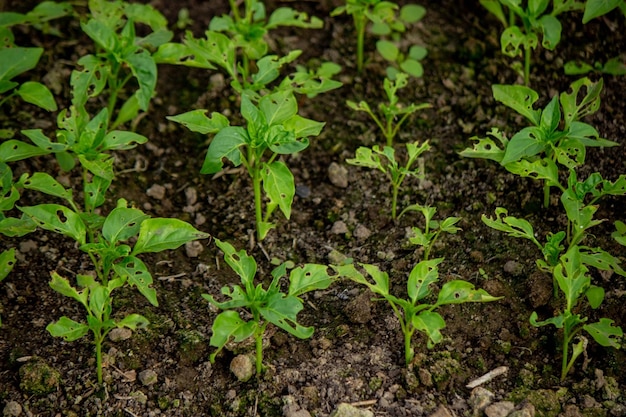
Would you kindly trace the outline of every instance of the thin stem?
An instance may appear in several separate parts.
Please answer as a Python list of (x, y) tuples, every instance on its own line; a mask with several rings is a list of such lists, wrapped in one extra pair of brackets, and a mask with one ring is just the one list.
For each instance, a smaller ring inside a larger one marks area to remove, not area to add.
[(354, 20), (357, 33), (357, 69), (358, 73), (361, 73), (363, 68), (364, 62), (364, 38), (365, 34), (366, 18), (364, 14), (359, 15), (355, 15)]
[(256, 353), (256, 371), (257, 377), (261, 375), (262, 369), (263, 352), (262, 339), (262, 333), (255, 335)]
[(524, 84), (529, 87), (530, 67), (531, 57), (531, 53), (532, 49), (530, 47), (526, 47), (525, 50), (524, 74)]
[(96, 358), (97, 378), (99, 384), (103, 384), (102, 357), (102, 336), (101, 331), (99, 328), (97, 332), (94, 329), (94, 341), (96, 354)]
[(392, 183), (392, 219), (395, 221), (397, 217), (396, 212), (397, 214), (397, 203), (399, 188), (399, 184), (397, 185), (394, 183)]
[(260, 224), (263, 222), (262, 205), (261, 180), (260, 170), (254, 169), (252, 180), (253, 181), (253, 185), (255, 204), (255, 213), (257, 236), (257, 238), (260, 242), (262, 239), (260, 228)]
[(241, 18), (240, 17), (239, 10), (235, 0), (229, 0), (230, 5), (232, 13), (233, 13), (234, 20), (237, 22), (240, 21)]
[(550, 185), (546, 182), (544, 182), (543, 189), (544, 196), (544, 200), (543, 202), (544, 208), (548, 208), (549, 207), (550, 199)]

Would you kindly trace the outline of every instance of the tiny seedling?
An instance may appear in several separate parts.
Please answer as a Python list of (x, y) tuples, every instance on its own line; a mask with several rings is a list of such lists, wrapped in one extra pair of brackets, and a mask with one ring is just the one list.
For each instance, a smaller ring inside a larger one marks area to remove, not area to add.
[[(244, 165), (251, 179), (253, 187), (257, 238), (262, 241), (270, 230), (276, 225), (268, 221), (277, 207), (286, 218), (290, 218), (292, 204), (295, 193), (295, 185), (293, 175), (285, 163), (276, 159), (280, 155), (296, 154), (309, 146), (308, 136), (318, 136), (325, 124), (299, 116), (297, 102), (291, 91), (286, 90), (263, 96), (256, 106), (245, 94), (242, 98), (241, 113), (248, 126), (230, 126), (227, 117), (215, 112), (208, 118), (205, 110), (197, 110), (167, 118), (184, 125), (193, 131), (205, 134), (216, 133), (209, 146), (204, 163), (201, 169), (201, 174), (215, 174), (223, 168), (223, 158), (228, 159), (235, 166)], [(268, 199), (264, 213), (262, 189)]]
[[(584, 2), (580, 0), (557, 0), (553, 2), (549, 0), (530, 0), (526, 3), (519, 0), (480, 0), (481, 4), (501, 22), (505, 28), (501, 35), (500, 40), (502, 53), (510, 57), (515, 58), (523, 54), (524, 60), (523, 69), (519, 70), (524, 79), (524, 85), (530, 85), (530, 71), (532, 51), (537, 48), (541, 35), (541, 45), (548, 50), (554, 50), (561, 39), (562, 25), (556, 16), (567, 11), (580, 10), (584, 9)], [(552, 2), (552, 10), (548, 13), (548, 8)], [(519, 69), (518, 65), (513, 67)]]
[(584, 117), (595, 113), (600, 105), (600, 94), (603, 84), (602, 80), (595, 83), (585, 77), (571, 84), (572, 93), (564, 92), (552, 99), (542, 111), (533, 107), (539, 96), (537, 92), (525, 86), (509, 85), (492, 85), (493, 94), (496, 100), (515, 110), (531, 122), (531, 126), (523, 128), (509, 140), (502, 132), (495, 128), (488, 134), (500, 144), (490, 138), (471, 138), (478, 141), (473, 148), (464, 150), (460, 154), (467, 157), (492, 159), (498, 162), (511, 173), (525, 177), (530, 177), (544, 182), (544, 207), (549, 206), (550, 187), (557, 187), (563, 191), (566, 187), (560, 184), (558, 164), (568, 170), (584, 165), (587, 147), (614, 147), (618, 143), (601, 138), (594, 127), (581, 121)]
[(444, 259), (423, 260), (413, 267), (407, 281), (407, 299), (390, 294), (389, 277), (387, 273), (380, 270), (377, 266), (368, 264), (359, 264), (371, 279), (364, 275), (352, 264), (334, 267), (341, 276), (348, 278), (359, 284), (367, 286), (373, 293), (383, 297), (389, 304), (400, 323), (404, 338), (405, 365), (409, 366), (414, 359), (414, 350), (411, 343), (413, 334), (417, 331), (424, 333), (428, 337), (427, 342), (428, 348), (432, 348), (435, 344), (441, 342), (443, 338), (441, 331), (446, 325), (444, 318), (434, 310), (444, 305), (472, 302), (485, 302), (498, 300), (502, 297), (492, 297), (483, 289), (475, 289), (473, 284), (462, 280), (455, 280), (444, 283), (437, 295), (437, 300), (433, 303), (428, 303), (426, 299), (432, 294), (431, 286), (439, 281), (438, 266)]
[(592, 65), (586, 62), (570, 61), (564, 64), (564, 72), (568, 75), (584, 75), (590, 72), (594, 72), (612, 75), (626, 75), (626, 63), (624, 59), (620, 57), (615, 57), (608, 60), (604, 63), (596, 62)]
[(379, 104), (378, 108), (383, 117), (379, 117), (367, 102), (361, 101), (358, 103), (348, 100), (347, 104), (351, 109), (367, 113), (379, 128), (386, 140), (386, 145), (391, 147), (394, 143), (394, 140), (403, 125), (408, 119), (413, 114), (420, 110), (432, 107), (428, 103), (403, 105), (399, 102), (398, 91), (408, 85), (408, 76), (403, 73), (398, 73), (394, 80), (387, 78), (384, 79), (383, 86), (388, 102)]
[[(207, 293), (202, 295), (207, 301), (223, 311), (215, 318), (212, 328), (213, 333), (209, 343), (218, 349), (209, 357), (213, 361), (226, 344), (232, 341), (238, 343), (251, 337), (255, 339), (256, 355), (256, 375), (260, 375), (263, 369), (263, 336), (267, 327), (270, 323), (301, 339), (310, 338), (314, 331), (313, 327), (305, 327), (298, 323), (297, 315), (303, 308), (303, 303), (300, 298), (304, 293), (328, 288), (335, 278), (329, 275), (326, 265), (309, 264), (292, 269), (288, 275), (289, 285), (287, 293), (280, 291), (280, 280), (287, 275), (287, 263), (282, 263), (271, 272), (272, 280), (267, 290), (259, 282), (256, 286), (254, 282), (257, 271), (256, 261), (243, 250), (237, 251), (228, 243), (215, 239), (216, 244), (224, 253), (225, 262), (240, 276), (242, 286), (236, 284), (230, 288), (226, 286), (220, 291), (231, 300), (219, 302)], [(249, 313), (248, 319), (242, 319), (237, 310), (244, 309)]]
[(400, 165), (396, 159), (394, 147), (386, 146), (381, 150), (376, 144), (373, 148), (363, 147), (359, 147), (356, 152), (355, 158), (345, 160), (348, 164), (365, 167), (378, 170), (384, 173), (391, 185), (392, 202), (391, 213), (392, 220), (397, 220), (397, 203), (399, 191), (407, 175), (423, 178), (424, 174), (424, 170), (423, 163), (418, 164), (418, 167), (413, 167), (419, 156), (430, 148), (428, 140), (418, 146), (417, 143), (406, 143), (407, 156), (407, 160), (404, 165)]
[(420, 246), (424, 248), (424, 252), (422, 256), (422, 260), (429, 260), (430, 253), (441, 233), (455, 234), (462, 229), (455, 225), (462, 219), (455, 217), (448, 217), (442, 221), (432, 220), (436, 212), (436, 207), (424, 206), (417, 204), (408, 206), (404, 209), (400, 216), (406, 212), (411, 211), (416, 211), (421, 213), (424, 218), (424, 228), (414, 227), (411, 228), (411, 236), (408, 243)]
[[(422, 19), (426, 12), (422, 6), (411, 4), (403, 6), (398, 12), (398, 5), (394, 2), (379, 0), (346, 0), (344, 5), (338, 7), (331, 12), (331, 16), (336, 16), (344, 14), (352, 15), (357, 39), (357, 71), (361, 74), (364, 64), (364, 47), (365, 33), (368, 23), (371, 23), (371, 32), (378, 36), (388, 36), (396, 37), (406, 31), (406, 25), (414, 23)], [(376, 46), (378, 51), (388, 60), (398, 64), (403, 71), (412, 74), (419, 74), (421, 66), (419, 60), (424, 57), (416, 50), (409, 53), (408, 57), (400, 56), (395, 45), (388, 41)]]

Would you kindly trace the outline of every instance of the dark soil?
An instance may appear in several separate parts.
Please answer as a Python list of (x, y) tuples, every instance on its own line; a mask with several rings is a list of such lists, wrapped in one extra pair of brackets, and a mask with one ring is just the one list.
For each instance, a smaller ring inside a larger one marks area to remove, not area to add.
[[(363, 288), (346, 281), (306, 296), (300, 321), (317, 329), (310, 340), (299, 340), (270, 327), (265, 354), (266, 374), (243, 383), (228, 370), (236, 353), (251, 352), (252, 345), (221, 353), (213, 364), (209, 362), (211, 326), (216, 314), (200, 294), (219, 294), (221, 286), (237, 283), (212, 242), (205, 241), (198, 257), (189, 257), (184, 249), (145, 258), (153, 274), (160, 305), (155, 309), (135, 291), (119, 291), (113, 308), (119, 315), (137, 311), (152, 323), (126, 340), (106, 343), (105, 389), (97, 386), (91, 339), (68, 343), (47, 334), (46, 325), (64, 315), (80, 320), (84, 311), (48, 287), (50, 270), (70, 276), (90, 270), (89, 259), (70, 241), (43, 231), (17, 239), (2, 238), (2, 249), (19, 248), (19, 262), (0, 287), (0, 403), (22, 406), (22, 416), (216, 416), (329, 415), (341, 403), (352, 403), (381, 416), (473, 415), (476, 395), (465, 384), (495, 368), (506, 365), (508, 372), (482, 385), (496, 396), (493, 401), (508, 400), (522, 408), (531, 403), (539, 416), (626, 416), (626, 359), (623, 350), (604, 348), (592, 341), (566, 380), (560, 383), (559, 335), (553, 327), (533, 328), (528, 319), (532, 311), (549, 318), (562, 302), (552, 298), (551, 278), (539, 272), (534, 261), (542, 256), (531, 242), (511, 238), (486, 226), (479, 218), (501, 206), (532, 223), (539, 238), (563, 228), (566, 220), (557, 200), (543, 210), (541, 186), (531, 180), (514, 177), (494, 162), (461, 158), (457, 153), (471, 144), (471, 136), (483, 136), (494, 126), (513, 134), (525, 121), (492, 99), (491, 84), (521, 82), (499, 50), (500, 24), (475, 1), (426, 0), (427, 16), (406, 35), (410, 41), (428, 47), (424, 78), (412, 80), (402, 94), (404, 102), (430, 103), (433, 107), (415, 116), (400, 133), (399, 142), (429, 140), (433, 149), (425, 155), (426, 179), (409, 179), (401, 194), (400, 206), (417, 203), (438, 207), (437, 218), (460, 216), (461, 233), (442, 236), (432, 255), (446, 258), (440, 267), (441, 282), (462, 278), (503, 299), (493, 303), (446, 306), (440, 310), (447, 322), (444, 342), (428, 350), (424, 335), (415, 335), (416, 363), (406, 370), (400, 328), (387, 303), (374, 301)], [(370, 119), (347, 108), (345, 99), (381, 101), (384, 65), (375, 54), (371, 36), (366, 46), (369, 60), (363, 75), (356, 75), (353, 26), (349, 16), (328, 17), (334, 1), (268, 2), (268, 9), (288, 5), (325, 19), (324, 30), (289, 29), (273, 32), (273, 47), (279, 55), (296, 48), (304, 51), (298, 62), (333, 61), (343, 65), (342, 88), (300, 102), (301, 115), (327, 123), (323, 132), (302, 154), (285, 158), (299, 185), (309, 190), (294, 201), (292, 219), (283, 219), (261, 244), (254, 242), (252, 190), (245, 172), (230, 170), (215, 179), (199, 174), (208, 140), (164, 118), (197, 108), (237, 114), (238, 105), (221, 73), (161, 65), (158, 90), (152, 109), (138, 124), (137, 131), (150, 139), (148, 144), (120, 154), (108, 209), (121, 197), (154, 216), (179, 218), (252, 254), (259, 264), (259, 278), (267, 277), (277, 261), (329, 264), (342, 255), (359, 262), (376, 264), (390, 275), (394, 292), (402, 295), (409, 272), (422, 253), (408, 244), (407, 229), (423, 222), (415, 213), (391, 222), (388, 184), (380, 173), (345, 164), (359, 146), (383, 142)], [(542, 105), (576, 79), (562, 74), (562, 63), (574, 59), (603, 62), (626, 51), (623, 15), (613, 13), (582, 26), (579, 14), (564, 17), (563, 38), (555, 53), (541, 49), (534, 53), (531, 80)], [(57, 98), (62, 109), (69, 101), (69, 74), (76, 60), (93, 49), (74, 20), (64, 19), (59, 24), (66, 37), (61, 39), (26, 28), (17, 31), (20, 40), (47, 48), (38, 70), (52, 89), (58, 75)], [(625, 77), (605, 76), (601, 110), (587, 119), (604, 137), (621, 143), (626, 140)], [(606, 299), (599, 311), (580, 310), (591, 318), (610, 317), (623, 327), (626, 314), (624, 277), (592, 271), (594, 281), (606, 289)], [(228, 12), (228, 2), (188, 0), (173, 3), (155, 0), (151, 3), (175, 23), (180, 7), (187, 7), (194, 21), (192, 29), (199, 37), (212, 17)], [(625, 250), (610, 238), (614, 220), (625, 221), (623, 197), (602, 199), (596, 218), (608, 220), (595, 228), (589, 244), (620, 257)], [(53, 133), (56, 116), (18, 102), (3, 106), (2, 128), (41, 128)], [(613, 181), (626, 171), (623, 146), (590, 150), (580, 178), (597, 171)], [(64, 176), (50, 159), (42, 158), (14, 165), (15, 175), (42, 170)], [(328, 174), (333, 162), (347, 169), (348, 187), (333, 185)], [(40, 377), (45, 371), (50, 393), (33, 392), (28, 376)], [(27, 194), (20, 206), (41, 203), (43, 196)], [(143, 385), (145, 371), (156, 372), (157, 383)], [(8, 4), (4, 10), (28, 11), (27, 4)], [(333, 227), (340, 220), (349, 232), (335, 234)], [(47, 364), (51, 369), (32, 371), (33, 365)], [(164, 186), (164, 196), (152, 191)]]

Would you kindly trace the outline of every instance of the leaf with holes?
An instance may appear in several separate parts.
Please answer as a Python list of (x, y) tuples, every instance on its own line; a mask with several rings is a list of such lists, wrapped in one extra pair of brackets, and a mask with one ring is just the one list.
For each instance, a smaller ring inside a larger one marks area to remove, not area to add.
[(139, 233), (141, 223), (150, 217), (138, 209), (129, 208), (122, 206), (121, 208), (118, 204), (118, 207), (112, 210), (107, 217), (102, 227), (102, 236), (111, 243), (116, 243), (120, 241), (125, 241)]
[(15, 252), (15, 248), (11, 248), (0, 253), (0, 281), (4, 280), (12, 270), (14, 266), (16, 261)]
[(143, 253), (156, 252), (160, 252), (164, 250), (175, 249), (188, 242), (195, 240), (209, 238), (209, 234), (199, 231), (189, 224), (179, 219), (161, 218), (145, 219), (141, 224), (138, 238), (131, 255), (137, 255)]
[(290, 170), (283, 162), (276, 161), (269, 164), (265, 164), (261, 172), (264, 191), (272, 202), (276, 203), (287, 219), (290, 219), (291, 207), (295, 193), (295, 185), (293, 176)]
[(65, 316), (63, 316), (56, 322), (50, 324), (45, 328), (53, 337), (62, 337), (66, 341), (74, 341), (83, 337), (89, 332), (89, 328), (86, 324), (77, 322)]
[(327, 266), (316, 264), (306, 264), (302, 267), (298, 267), (292, 270), (289, 275), (289, 289), (288, 294), (297, 297), (307, 292), (325, 289), (329, 287), (334, 281), (335, 277), (329, 275)]
[(257, 328), (258, 323), (254, 321), (247, 322), (241, 319), (238, 313), (232, 310), (228, 310), (220, 313), (215, 319), (212, 326), (212, 335), (210, 339), (210, 345), (218, 348), (217, 351), (210, 355), (210, 360), (213, 362), (218, 354), (227, 343), (232, 342), (238, 343), (252, 336)]
[(33, 219), (38, 226), (46, 230), (52, 231), (72, 238), (80, 244), (86, 243), (86, 227), (81, 218), (76, 212), (64, 206), (56, 204), (41, 204), (41, 205), (26, 207), (19, 207), (20, 210)]
[(153, 279), (145, 264), (138, 258), (134, 256), (128, 256), (113, 265), (115, 272), (120, 276), (126, 278), (131, 286), (136, 286), (140, 293), (154, 306), (158, 306), (156, 291), (151, 286), (153, 282)]

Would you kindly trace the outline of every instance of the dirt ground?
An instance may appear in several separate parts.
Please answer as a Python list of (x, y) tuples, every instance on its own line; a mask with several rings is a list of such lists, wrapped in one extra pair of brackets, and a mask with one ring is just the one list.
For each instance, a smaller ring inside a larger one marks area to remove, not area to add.
[[(465, 387), (468, 382), (501, 365), (509, 370), (481, 386), (493, 394), (492, 403), (512, 401), (519, 416), (626, 416), (626, 356), (623, 350), (604, 348), (592, 342), (565, 382), (560, 382), (559, 334), (551, 327), (536, 329), (527, 320), (533, 310), (549, 318), (563, 300), (553, 300), (551, 278), (539, 272), (534, 261), (542, 256), (531, 242), (511, 238), (486, 226), (479, 218), (501, 206), (532, 223), (539, 237), (563, 227), (565, 219), (557, 201), (543, 210), (541, 187), (529, 179), (516, 178), (494, 162), (462, 158), (458, 153), (495, 126), (514, 134), (525, 121), (492, 99), (491, 84), (521, 82), (499, 50), (500, 24), (474, 1), (424, 0), (427, 16), (407, 33), (409, 41), (428, 47), (423, 78), (413, 79), (401, 95), (405, 102), (430, 103), (432, 107), (416, 115), (400, 133), (399, 142), (429, 140), (433, 149), (425, 154), (426, 179), (409, 179), (400, 196), (400, 206), (419, 203), (437, 207), (437, 217), (460, 216), (462, 232), (442, 237), (433, 254), (446, 259), (440, 266), (441, 282), (461, 278), (503, 299), (490, 303), (446, 306), (440, 310), (447, 323), (443, 342), (428, 350), (423, 334), (414, 336), (415, 365), (406, 370), (401, 330), (390, 307), (348, 280), (305, 296), (305, 308), (299, 315), (301, 323), (316, 327), (312, 339), (299, 340), (270, 327), (264, 361), (269, 370), (259, 378), (240, 383), (228, 368), (235, 354), (251, 352), (253, 345), (225, 351), (209, 363), (211, 326), (217, 313), (200, 294), (219, 294), (222, 286), (236, 283), (238, 278), (227, 269), (213, 241), (203, 241), (200, 253), (192, 257), (184, 248), (144, 258), (154, 276), (160, 307), (153, 307), (135, 291), (120, 291), (115, 300), (115, 312), (144, 314), (152, 324), (125, 340), (105, 342), (105, 388), (97, 386), (92, 345), (87, 337), (71, 343), (50, 336), (44, 327), (62, 315), (82, 319), (83, 310), (48, 287), (49, 272), (56, 269), (69, 275), (88, 270), (90, 260), (69, 241), (42, 230), (19, 239), (1, 238), (0, 248), (18, 248), (18, 265), (0, 285), (0, 402), (6, 415), (59, 416), (328, 416), (343, 402), (380, 416), (472, 416), (480, 407), (481, 392)], [(384, 64), (373, 52), (373, 38), (368, 36), (366, 72), (356, 74), (353, 26), (349, 16), (329, 17), (334, 1), (268, 1), (268, 9), (287, 5), (323, 18), (324, 30), (289, 29), (272, 32), (272, 46), (278, 54), (302, 48), (301, 65), (323, 59), (341, 64), (343, 88), (299, 101), (301, 115), (327, 123), (322, 133), (303, 153), (285, 158), (302, 192), (294, 199), (292, 219), (283, 219), (260, 245), (253, 241), (254, 211), (250, 182), (244, 171), (232, 170), (216, 179), (200, 174), (208, 139), (164, 118), (194, 109), (236, 113), (239, 107), (222, 73), (161, 65), (157, 93), (150, 111), (140, 121), (136, 130), (150, 139), (146, 145), (118, 154), (109, 207), (122, 197), (153, 216), (180, 218), (256, 257), (260, 278), (267, 277), (277, 261), (329, 264), (344, 256), (365, 263), (373, 263), (389, 273), (394, 291), (402, 295), (409, 272), (422, 254), (408, 243), (407, 230), (423, 221), (412, 213), (391, 221), (388, 183), (380, 173), (346, 164), (359, 146), (383, 142), (370, 119), (347, 108), (345, 99), (380, 101)], [(540, 107), (576, 79), (562, 74), (562, 63), (574, 59), (602, 62), (626, 52), (624, 17), (617, 12), (583, 25), (579, 15), (563, 18), (563, 38), (555, 52), (539, 49), (533, 56), (531, 84), (540, 95)], [(76, 60), (93, 48), (81, 33), (74, 19), (59, 22), (67, 36), (61, 39), (28, 29), (18, 29), (19, 40), (46, 47), (46, 54), (31, 76), (59, 74), (57, 97), (61, 109), (69, 103), (69, 75)], [(626, 140), (626, 77), (605, 76), (601, 109), (587, 120), (606, 138), (622, 143)], [(174, 24), (181, 6), (190, 9), (193, 32), (200, 37), (212, 17), (229, 11), (226, 0), (151, 1)], [(610, 238), (614, 220), (626, 221), (624, 197), (602, 199), (596, 218), (608, 220), (595, 228), (590, 247), (598, 246), (623, 259), (624, 248)], [(593, 318), (610, 317), (623, 327), (626, 314), (624, 277), (592, 271), (593, 278), (606, 289), (606, 300), (598, 311), (581, 311)], [(56, 116), (16, 102), (3, 105), (0, 121), (5, 129), (38, 128), (54, 132)], [(579, 178), (596, 171), (613, 181), (626, 171), (623, 146), (590, 150)], [(42, 170), (63, 176), (50, 158), (15, 164), (15, 175)], [(53, 387), (47, 394), (28, 391), (24, 383), (34, 376)], [(26, 11), (30, 5), (9, 1), (4, 10)], [(42, 195), (27, 194), (21, 205), (42, 203)], [(150, 371), (156, 374), (156, 383), (143, 384)], [(6, 414), (19, 405), (22, 414)]]

